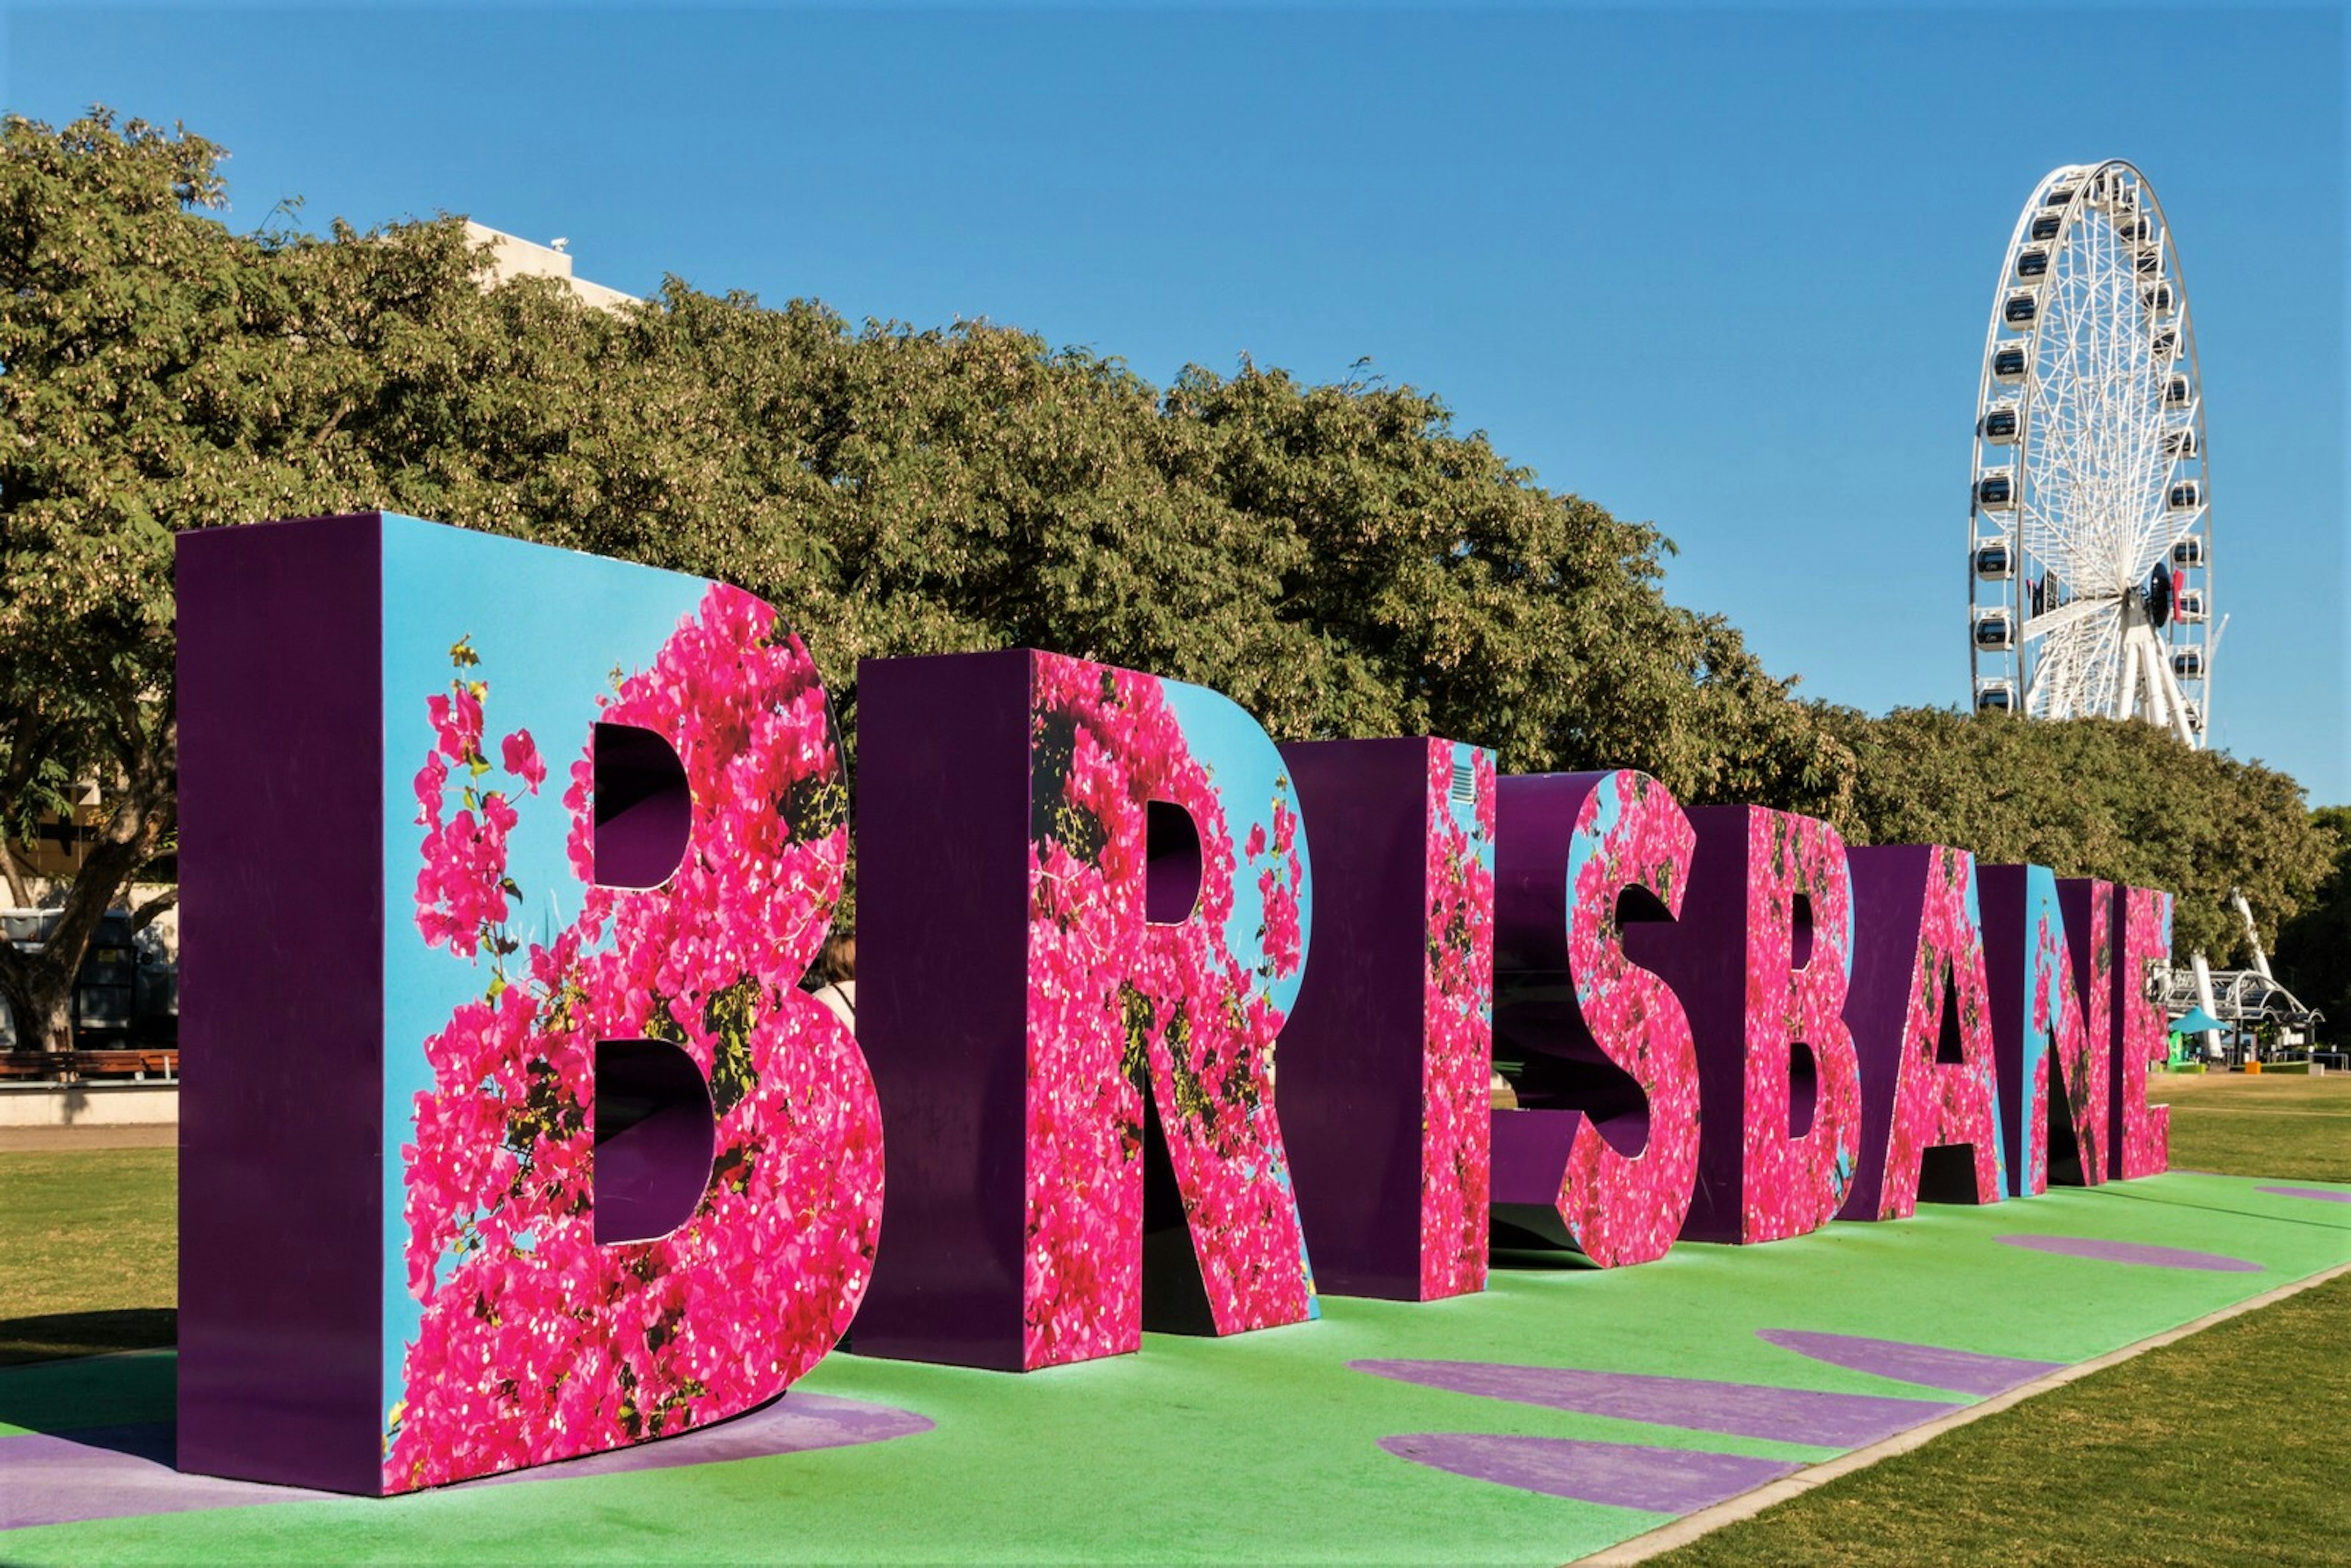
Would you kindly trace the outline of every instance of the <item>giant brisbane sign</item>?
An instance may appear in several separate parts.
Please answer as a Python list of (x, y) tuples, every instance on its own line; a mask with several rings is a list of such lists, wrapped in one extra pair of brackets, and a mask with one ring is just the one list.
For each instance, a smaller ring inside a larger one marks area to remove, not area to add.
[[(186, 1074), (183, 1095), (180, 1464), (208, 1474), (391, 1494), (670, 1436), (771, 1398), (852, 1333), (858, 1353), (1020, 1371), (1136, 1351), (1147, 1328), (1225, 1335), (1315, 1318), (1320, 1291), (1424, 1301), (1482, 1290), (1494, 1240), (1566, 1248), (1599, 1268), (1654, 1260), (1680, 1239), (1769, 1243), (1844, 1218), (1898, 1219), (1923, 1199), (1983, 1203), (2164, 1169), (2167, 1126), (2143, 1093), (2165, 1032), (2143, 975), (2168, 949), (2168, 898), (1926, 845), (1848, 849), (1825, 822), (1753, 807), (1687, 809), (1636, 771), (1499, 778), (1491, 752), (1439, 737), (1278, 745), (1226, 696), (1151, 674), (1031, 650), (865, 662), (859, 671), (859, 1020), (854, 1034), (801, 988), (845, 891), (852, 802), (830, 705), (807, 652), (775, 609), (727, 585), (371, 513), (183, 535), (178, 561)], [(1496, 1053), (1519, 1065), (1520, 1109), (1489, 1108)]]

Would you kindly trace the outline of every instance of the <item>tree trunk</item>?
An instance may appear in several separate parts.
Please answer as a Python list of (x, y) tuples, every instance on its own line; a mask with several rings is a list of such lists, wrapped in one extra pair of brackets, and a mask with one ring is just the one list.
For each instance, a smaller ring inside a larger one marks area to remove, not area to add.
[(161, 744), (138, 759), (140, 770), (120, 787), (101, 832), (89, 848), (65, 893), (56, 925), (38, 954), (0, 941), (0, 988), (25, 1000), (16, 1019), (21, 1044), (28, 1036), (53, 1052), (72, 1050), (72, 996), (81, 963), (110, 905), (167, 841), (176, 826), (176, 800), (172, 785), (177, 732), (168, 715), (160, 725)]
[(47, 951), (29, 955), (12, 948), (0, 953), (0, 998), (5, 998), (15, 1022), (17, 1050), (65, 1051), (72, 1050), (72, 997), (78, 962), (68, 967)]
[(69, 1052), (73, 1049), (72, 1015), (74, 975), (69, 972), (57, 977), (52, 983), (37, 988), (30, 999), (34, 1027), (25, 1032), (37, 1037), (43, 1051), (57, 1053)]

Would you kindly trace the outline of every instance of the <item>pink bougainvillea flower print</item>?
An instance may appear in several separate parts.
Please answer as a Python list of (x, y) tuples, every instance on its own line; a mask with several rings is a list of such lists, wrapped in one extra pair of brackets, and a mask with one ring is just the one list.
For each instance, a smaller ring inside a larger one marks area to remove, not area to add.
[[(1901, 1041), (1892, 1116), (1876, 1211), (1852, 1218), (1905, 1218), (1915, 1213), (1925, 1155), (1932, 1147), (1964, 1144), (1971, 1148), (1973, 1202), (1999, 1202), (2006, 1188), (1995, 1082), (1996, 1067), (1973, 856), (1968, 852), (1936, 845), (1924, 858), (1926, 883)], [(1946, 1012), (1956, 1019), (1958, 1061), (1942, 1061)]]
[(2148, 1104), (2146, 1096), (2149, 1066), (2168, 1060), (2168, 1017), (2159, 999), (2150, 992), (2151, 966), (2169, 961), (2171, 942), (2172, 894), (2135, 886), (2120, 889), (2123, 944), (2118, 1026), (2116, 1032), (2113, 1102), (2113, 1175), (2125, 1179), (2163, 1173), (2168, 1163), (2168, 1106)]
[[(1144, 1114), (1157, 1114), (1217, 1333), (1226, 1333), (1304, 1320), (1317, 1311), (1275, 1109), (1272, 1046), (1284, 1019), (1270, 986), (1297, 974), (1304, 962), (1302, 831), (1279, 786), (1265, 831), (1236, 841), (1219, 789), (1194, 752), (1157, 677), (1041, 653), (1032, 659), (1025, 1270), (1022, 1361), (1030, 1369), (1132, 1351), (1141, 1344)], [(1147, 818), (1154, 801), (1180, 807), (1198, 831), (1198, 901), (1187, 918), (1160, 925), (1146, 918)], [(1243, 878), (1263, 901), (1257, 963), (1237, 958), (1225, 935)]]
[(2049, 1168), (2049, 1126), (2047, 1114), (2051, 1057), (2045, 1051), (2034, 1060), (2032, 1081), (2028, 1090), (2033, 1113), (2026, 1125), (2026, 1185), (2021, 1196), (2039, 1196), (2046, 1192)]
[[(492, 768), (481, 750), (485, 683), (465, 678), (464, 672), (478, 661), (463, 640), (451, 652), (459, 674), (447, 693), (429, 696), (426, 706), (434, 741), (413, 781), (419, 810), (416, 822), (425, 830), (423, 860), (416, 884), (417, 925), (428, 946), (445, 946), (462, 957), (475, 955), (485, 933), (501, 926), (507, 915), (513, 884), (505, 878), (506, 841), (518, 818), (503, 789), (480, 787)], [(454, 768), (459, 779), (460, 804), (455, 813), (448, 811), (448, 788)]]
[(1557, 1205), (1559, 1215), (1578, 1249), (1603, 1268), (1640, 1263), (1666, 1255), (1688, 1213), (1699, 1152), (1698, 1078), (1691, 1027), (1678, 999), (1661, 978), (1627, 959), (1618, 914), (1620, 895), (1632, 888), (1646, 893), (1673, 915), (1680, 911), (1696, 841), (1695, 831), (1667, 787), (1644, 774), (1621, 769), (1601, 779), (1579, 808), (1567, 863), (1568, 957), (1575, 1000), (1585, 1026), (1602, 1051), (1636, 1082), (1647, 1102), (1646, 1145), (1634, 1155), (1618, 1151), (1588, 1117), (1576, 1124)]
[[(1427, 742), (1425, 863), (1426, 929), (1424, 988), (1423, 1134), (1421, 1169), (1420, 1297), (1432, 1300), (1483, 1290), (1487, 1273), (1490, 1186), (1494, 873), (1497, 782), (1493, 752), (1434, 737)], [(1458, 800), (1464, 781), (1471, 799)]]
[[(528, 730), (506, 735), (494, 765), (481, 744), (495, 681), (461, 641), (450, 691), (424, 699), (434, 743), (416, 779), (422, 856), (414, 919), (425, 943), (488, 964), (486, 988), (425, 1043), (434, 1087), (414, 1096), (414, 1141), (404, 1145), (407, 1282), (423, 1311), (386, 1430), (385, 1489), (402, 1491), (617, 1447), (739, 1412), (787, 1387), (837, 1343), (869, 1281), (882, 1203), (881, 1123), (869, 1073), (850, 1032), (797, 987), (840, 900), (846, 856), (846, 798), (823, 694), (803, 646), (756, 597), (714, 584), (646, 669), (620, 679), (596, 716), (667, 737), (685, 768), (695, 822), (682, 864), (661, 889), (584, 888), (580, 916), (546, 944), (518, 942), (504, 924), (523, 893), (507, 875), (504, 841), (548, 771)], [(595, 1237), (595, 1061), (600, 1040), (669, 1041), (704, 1073), (716, 1121), (708, 1184), (684, 1224), (653, 1239), (599, 1246)], [(591, 881), (594, 768), (584, 748), (566, 795), (570, 866)]]
[[(1854, 1040), (1843, 1014), (1852, 966), (1852, 906), (1845, 843), (1832, 826), (1813, 818), (1756, 808), (1747, 811), (1747, 929), (1741, 1241), (1754, 1244), (1803, 1235), (1834, 1218), (1855, 1173), (1861, 1123), (1859, 1069)], [(1800, 1137), (1793, 1133), (1792, 1051), (1798, 1043), (1807, 1050), (1813, 1068), (1810, 1125)], [(1798, 900), (1809, 909), (1808, 950), (1798, 964)]]
[(528, 729), (520, 729), (507, 736), (502, 742), (502, 756), (505, 768), (507, 773), (522, 780), (528, 792), (536, 794), (547, 777), (547, 769), (535, 743)]

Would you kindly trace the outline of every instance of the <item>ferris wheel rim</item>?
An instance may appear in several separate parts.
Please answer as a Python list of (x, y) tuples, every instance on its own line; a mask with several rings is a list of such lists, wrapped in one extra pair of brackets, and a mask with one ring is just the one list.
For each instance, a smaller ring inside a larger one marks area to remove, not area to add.
[[(2200, 365), (2176, 237), (2151, 181), (2127, 159), (2060, 164), (2035, 182), (2003, 252), (1980, 364), (1968, 523), (1970, 683), (1973, 706), (2053, 717), (2105, 706), (2154, 719), (2195, 747), (2210, 732), (2214, 536)], [(2027, 614), (2027, 586), (2033, 581), (2093, 603), (2057, 622)], [(2159, 629), (2142, 601), (2159, 562), (2180, 613)], [(2136, 395), (2122, 410), (2136, 423), (2116, 435), (2115, 390)], [(1997, 545), (2004, 572), (1989, 581), (1980, 549)], [(2084, 342), (2101, 355), (2097, 376), (2077, 372)], [(2063, 320), (2067, 357), (2051, 352), (2054, 324)], [(2095, 592), (2084, 584), (2087, 561), (2099, 566)]]

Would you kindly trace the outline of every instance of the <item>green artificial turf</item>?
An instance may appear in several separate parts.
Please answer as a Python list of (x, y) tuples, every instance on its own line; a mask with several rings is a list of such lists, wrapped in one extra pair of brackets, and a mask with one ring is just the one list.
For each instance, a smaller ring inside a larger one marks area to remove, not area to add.
[[(1868, 1334), (2054, 1361), (2081, 1361), (2351, 1257), (2351, 1214), (2307, 1212), (2330, 1206), (2259, 1193), (2241, 1178), (2179, 1175), (1982, 1209), (1929, 1208), (1909, 1222), (1845, 1226), (1766, 1248), (1687, 1247), (1638, 1270), (1507, 1270), (1484, 1296), (1418, 1306), (1325, 1298), (1325, 1321), (1218, 1342), (1151, 1335), (1142, 1354), (1019, 1377), (836, 1355), (802, 1386), (916, 1410), (938, 1423), (933, 1432), (868, 1447), (629, 1475), (452, 1490), (407, 1499), (303, 1503), (23, 1530), (6, 1537), (5, 1555), (20, 1561), (407, 1561), (460, 1549), (468, 1558), (857, 1561), (1560, 1561), (1655, 1527), (1661, 1516), (1540, 1496), (1419, 1468), (1378, 1450), (1379, 1437), (1417, 1431), (1518, 1432), (1818, 1460), (1830, 1452), (1507, 1404), (1370, 1377), (1345, 1368), (1355, 1356), (1422, 1357), (1545, 1364), (1925, 1397), (1935, 1392), (1817, 1364), (1755, 1338), (1767, 1326)], [(169, 1411), (166, 1357), (147, 1356), (0, 1373), (0, 1417), (38, 1429), (120, 1414), (127, 1396), (101, 1372), (145, 1380), (155, 1418)], [(2263, 1263), (2263, 1273), (2179, 1272), (2037, 1254), (1994, 1239), (2021, 1230), (2086, 1235), (2222, 1252)]]
[[(1606, 1272), (1553, 1266), (1501, 1269), (1485, 1295), (1419, 1306), (1325, 1297), (1323, 1322), (1218, 1341), (1150, 1335), (1141, 1355), (1017, 1376), (834, 1355), (802, 1387), (920, 1411), (936, 1429), (878, 1445), (650, 1472), (41, 1527), (0, 1535), (0, 1562), (529, 1560), (1560, 1562), (1656, 1527), (1664, 1516), (1553, 1499), (1428, 1469), (1385, 1455), (1376, 1439), (1410, 1431), (1529, 1434), (1815, 1460), (1834, 1452), (1559, 1412), (1377, 1379), (1345, 1368), (1357, 1356), (1545, 1364), (1925, 1398), (1959, 1397), (1815, 1363), (1755, 1338), (1757, 1328), (1823, 1330), (2075, 1363), (2351, 1259), (2351, 1207), (2259, 1192), (2255, 1179), (2177, 1172), (2158, 1178), (1977, 1209), (1928, 1207), (1909, 1222), (1845, 1226), (1761, 1249), (1684, 1245), (1656, 1265)], [(2344, 1529), (2309, 1486), (2311, 1434), (2351, 1427), (2337, 1364), (2347, 1281), (2024, 1404), (1700, 1544), (1740, 1563), (1816, 1559), (1888, 1548), (1881, 1560), (2104, 1558), (2166, 1511), (2196, 1517), (2210, 1489), (2231, 1486), (2255, 1501), (2206, 1511), (2217, 1523), (2147, 1554), (2227, 1559), (2226, 1531), (2252, 1561)], [(169, 1151), (0, 1155), (0, 1225), (12, 1267), (0, 1287), (57, 1315), (164, 1310), (171, 1299)], [(2266, 1121), (2253, 1170), (2302, 1186), (2330, 1181), (2349, 1097), (2346, 1081), (2213, 1076), (2192, 1099), (2170, 1078), (2177, 1164), (2251, 1117)], [(163, 1352), (0, 1368), (0, 1435), (170, 1418), (173, 1357)], [(2180, 1272), (2053, 1256), (2000, 1244), (1999, 1235), (2037, 1231), (2152, 1243), (2252, 1259), (2262, 1273)], [(1880, 1529), (1851, 1487), (1891, 1476), (1890, 1516), (1938, 1521)], [(26, 1308), (0, 1312), (24, 1354)]]

